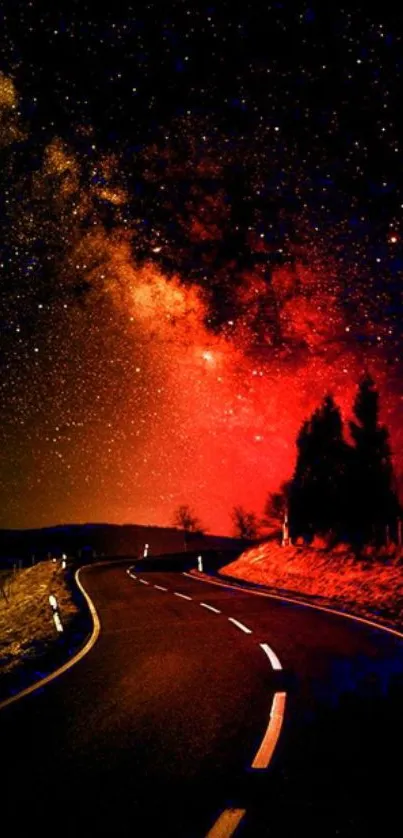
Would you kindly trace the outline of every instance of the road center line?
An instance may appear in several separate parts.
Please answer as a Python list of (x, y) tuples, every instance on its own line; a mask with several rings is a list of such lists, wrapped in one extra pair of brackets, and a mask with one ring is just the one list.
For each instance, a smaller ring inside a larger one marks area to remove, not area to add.
[(154, 587), (159, 590), (163, 591), (167, 591), (168, 589), (165, 587), (155, 584)]
[(175, 595), (182, 598), (186, 600), (192, 600), (192, 597), (188, 596), (178, 592), (174, 592), (174, 596)]
[(247, 810), (243, 809), (228, 808), (223, 811), (211, 829), (207, 834), (206, 838), (230, 838), (234, 833)]
[(139, 582), (145, 585), (147, 585), (151, 584), (147, 581), (142, 579), (138, 580), (141, 581)]
[(252, 768), (257, 769), (264, 769), (268, 767), (278, 740), (281, 730), (285, 711), (286, 693), (282, 692), (277, 692), (274, 696), (269, 719), (269, 723), (261, 744), (252, 763)]
[(262, 649), (267, 655), (274, 670), (281, 670), (282, 666), (277, 656), (268, 644), (262, 643), (264, 644), (259, 644)]
[(200, 605), (205, 608), (215, 613), (220, 614), (221, 612), (220, 610), (210, 605), (203, 602), (200, 602)]
[(235, 625), (241, 630), (247, 634), (251, 634), (252, 630), (247, 627), (242, 623), (233, 618), (229, 617), (228, 620), (230, 621)]
[(323, 606), (311, 603), (302, 598), (298, 600), (294, 597), (271, 593), (266, 591), (253, 589), (244, 585), (237, 584), (214, 579), (210, 576), (208, 578), (194, 573), (183, 572), (183, 575), (187, 576), (202, 583), (213, 585), (247, 594), (277, 600), (284, 603), (290, 603), (297, 606), (327, 613), (333, 614), (340, 617), (364, 624), (379, 631), (383, 631), (403, 639), (403, 632), (384, 624), (347, 612), (335, 609), (328, 606)]

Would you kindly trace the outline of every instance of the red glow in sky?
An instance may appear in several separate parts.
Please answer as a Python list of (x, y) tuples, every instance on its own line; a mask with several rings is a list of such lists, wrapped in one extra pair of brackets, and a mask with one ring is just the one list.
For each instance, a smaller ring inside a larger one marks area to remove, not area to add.
[[(238, 147), (214, 129), (203, 133), (195, 120), (184, 118), (143, 151), (139, 164), (147, 208), (130, 194), (117, 153), (98, 151), (89, 127), (80, 127), (79, 137), (91, 136), (90, 152), (82, 156), (57, 136), (48, 141), (30, 164), (31, 145), (24, 150), (27, 160), (23, 175), (12, 163), (14, 146), (30, 136), (15, 105), (19, 98), (10, 79), (0, 77), (1, 145), (10, 151), (8, 175), (9, 207), (6, 272), (8, 293), (3, 300), (2, 389), (0, 525), (17, 527), (88, 521), (168, 525), (178, 504), (189, 503), (210, 531), (229, 532), (234, 504), (261, 513), (267, 493), (292, 475), (297, 429), (330, 390), (348, 418), (359, 377), (369, 368), (380, 390), (383, 416), (391, 430), (397, 468), (402, 471), (400, 326), (393, 282), (368, 268), (365, 237), (358, 242), (354, 263), (342, 256), (328, 234), (301, 214), (273, 223), (270, 204), (256, 201), (271, 179), (272, 165), (266, 133), (252, 142), (240, 136)], [(395, 222), (387, 241), (395, 253), (399, 238)], [(303, 173), (295, 176), (300, 196), (306, 185)], [(239, 162), (249, 170), (240, 187)], [(245, 222), (243, 189), (251, 209)]]
[[(137, 342), (146, 348), (147, 360), (153, 376), (153, 409), (148, 412), (147, 432), (140, 446), (126, 447), (127, 473), (134, 476), (135, 513), (118, 503), (109, 508), (109, 519), (141, 521), (168, 524), (174, 507), (181, 502), (190, 502), (208, 527), (214, 531), (229, 531), (229, 512), (236, 503), (261, 512), (267, 491), (273, 490), (291, 474), (295, 456), (295, 437), (303, 419), (312, 412), (327, 390), (331, 389), (344, 412), (348, 416), (358, 379), (367, 365), (352, 343), (335, 294), (325, 290), (322, 276), (305, 267), (277, 270), (273, 280), (281, 310), (285, 340), (280, 348), (256, 342), (247, 322), (254, 314), (254, 299), (266, 289), (259, 280), (249, 276), (241, 292), (243, 299), (248, 298), (251, 306), (243, 321), (229, 327), (226, 335), (215, 335), (205, 324), (207, 309), (200, 289), (182, 285), (179, 279), (165, 277), (152, 263), (138, 269), (130, 262), (126, 263), (123, 250), (118, 248), (111, 260), (118, 260), (121, 281), (111, 283), (110, 291), (121, 316), (123, 311)], [(138, 387), (138, 374), (133, 374), (133, 387)]]

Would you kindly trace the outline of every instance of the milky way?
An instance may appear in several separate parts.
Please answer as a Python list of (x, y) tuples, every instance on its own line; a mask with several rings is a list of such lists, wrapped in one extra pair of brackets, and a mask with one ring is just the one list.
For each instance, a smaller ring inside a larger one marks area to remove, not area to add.
[[(333, 392), (347, 419), (359, 378), (369, 368), (380, 388), (384, 421), (390, 426), (397, 470), (401, 472), (401, 273), (400, 220), (403, 190), (395, 175), (400, 162), (399, 127), (393, 107), (394, 87), (388, 76), (399, 39), (390, 23), (363, 18), (360, 33), (354, 16), (340, 13), (324, 34), (330, 51), (328, 64), (320, 46), (316, 10), (295, 11), (288, 21), (294, 40), (302, 33), (298, 58), (279, 59), (271, 37), (265, 53), (246, 44), (253, 27), (248, 5), (243, 17), (207, 15), (183, 4), (173, 4), (179, 17), (145, 24), (134, 13), (104, 22), (97, 56), (94, 38), (102, 24), (90, 19), (82, 30), (75, 3), (67, 13), (11, 19), (3, 53), (4, 72), (0, 76), (1, 227), (1, 379), (0, 518), (1, 526), (31, 526), (74, 521), (98, 521), (170, 524), (175, 506), (189, 502), (211, 531), (229, 531), (231, 508), (237, 503), (261, 513), (266, 494), (292, 473), (297, 429), (327, 391)], [(82, 61), (92, 54), (103, 90), (102, 53), (108, 57), (106, 109), (101, 108), (96, 84), (91, 92), (66, 57), (76, 44)], [(27, 71), (35, 44), (40, 49), (39, 19), (54, 51), (57, 40), (65, 44), (60, 60), (50, 52), (31, 77)], [(204, 74), (201, 46), (191, 46), (196, 23), (204, 46), (221, 33), (209, 74)], [(161, 100), (158, 47), (165, 62), (174, 62), (167, 76), (168, 105)], [(266, 15), (285, 41), (287, 13), (272, 9)], [(229, 51), (243, 32), (243, 51), (229, 73)], [(352, 107), (358, 89), (362, 94), (362, 122), (355, 121)], [(183, 88), (182, 76), (193, 61), (192, 82)], [(223, 55), (226, 70), (221, 81), (216, 72)], [(51, 92), (46, 59), (56, 76)]]

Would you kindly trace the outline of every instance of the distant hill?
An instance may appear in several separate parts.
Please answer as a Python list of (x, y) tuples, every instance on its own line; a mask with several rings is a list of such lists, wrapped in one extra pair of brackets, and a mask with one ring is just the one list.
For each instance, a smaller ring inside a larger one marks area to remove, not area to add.
[[(185, 552), (184, 532), (178, 529), (136, 525), (88, 524), (61, 525), (39, 529), (13, 530), (0, 529), (0, 564), (4, 567), (16, 561), (24, 565), (31, 564), (34, 556), (35, 561), (51, 556), (59, 557), (64, 553), (77, 559), (98, 558), (110, 556), (139, 556), (143, 554), (144, 546), (148, 543), (150, 555)], [(246, 546), (242, 541), (224, 536), (202, 535), (189, 533), (187, 537), (187, 551), (196, 551), (205, 549), (230, 550), (242, 549)]]

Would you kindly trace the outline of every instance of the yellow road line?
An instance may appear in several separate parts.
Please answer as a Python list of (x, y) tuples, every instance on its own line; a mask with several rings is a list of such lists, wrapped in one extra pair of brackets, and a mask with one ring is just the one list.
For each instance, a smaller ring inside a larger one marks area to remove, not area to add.
[(229, 808), (223, 811), (205, 838), (230, 838), (234, 833), (245, 814), (247, 810), (243, 809)]
[(286, 697), (286, 693), (282, 692), (277, 692), (274, 696), (270, 714), (269, 723), (265, 734), (261, 744), (252, 763), (252, 768), (259, 769), (266, 769), (270, 762), (280, 734), (284, 717)]

